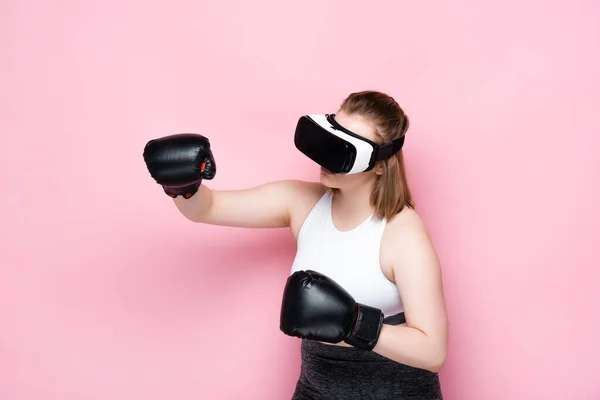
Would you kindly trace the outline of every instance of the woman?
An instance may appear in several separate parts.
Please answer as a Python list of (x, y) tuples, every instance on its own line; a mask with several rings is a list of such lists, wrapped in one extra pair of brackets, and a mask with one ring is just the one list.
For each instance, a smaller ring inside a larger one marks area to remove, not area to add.
[[(409, 125), (408, 118), (395, 100), (382, 92), (367, 91), (352, 94), (344, 100), (336, 115), (306, 116), (300, 119), (296, 133), (296, 147), (321, 165), (320, 182), (289, 180), (271, 182), (245, 190), (211, 190), (201, 181), (214, 179), (216, 164), (207, 137), (191, 134), (175, 135), (150, 141), (145, 148), (144, 157), (151, 175), (174, 200), (175, 205), (186, 218), (199, 223), (254, 228), (289, 228), (299, 247), (286, 288), (282, 305), (281, 328), (287, 334), (302, 338), (302, 366), (293, 399), (350, 399), (354, 398), (401, 399), (442, 399), (438, 373), (446, 359), (448, 328), (439, 262), (425, 226), (415, 210), (405, 173), (402, 150), (405, 135)], [(334, 146), (340, 140), (355, 141), (355, 146)], [(354, 148), (359, 150), (346, 154), (332, 154)], [(373, 157), (359, 152), (373, 150)], [(330, 150), (323, 152), (325, 143)]]

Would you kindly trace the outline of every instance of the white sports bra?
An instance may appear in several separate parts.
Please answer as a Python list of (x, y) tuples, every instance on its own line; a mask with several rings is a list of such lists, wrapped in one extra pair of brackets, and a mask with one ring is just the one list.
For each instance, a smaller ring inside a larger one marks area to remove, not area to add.
[(351, 294), (356, 302), (378, 308), (384, 313), (384, 318), (404, 312), (400, 295), (395, 284), (385, 277), (381, 269), (380, 262), (380, 248), (381, 240), (387, 221), (374, 219), (372, 215), (355, 228), (348, 231), (340, 231), (334, 226), (331, 213), (332, 197), (332, 191), (327, 191), (312, 209), (300, 229), (297, 242), (297, 253), (291, 268), (292, 273), (299, 270), (312, 270), (322, 273), (335, 281)]

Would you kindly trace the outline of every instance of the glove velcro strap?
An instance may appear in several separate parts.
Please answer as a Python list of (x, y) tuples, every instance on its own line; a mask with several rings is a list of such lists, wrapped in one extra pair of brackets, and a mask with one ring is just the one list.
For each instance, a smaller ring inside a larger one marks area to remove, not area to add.
[(383, 322), (383, 313), (379, 309), (361, 304), (357, 304), (356, 317), (351, 331), (345, 341), (352, 346), (362, 349), (370, 351), (374, 348), (378, 340)]

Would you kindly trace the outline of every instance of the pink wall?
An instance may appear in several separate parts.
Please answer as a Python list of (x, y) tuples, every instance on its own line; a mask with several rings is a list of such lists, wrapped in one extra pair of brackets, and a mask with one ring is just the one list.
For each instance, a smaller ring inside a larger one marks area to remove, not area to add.
[(600, 5), (593, 1), (415, 2), (279, 1), (227, 2), (167, 1), (3, 1), (0, 5), (0, 177), (3, 194), (0, 198), (0, 399), (13, 400), (289, 399), (299, 368), (298, 342), (281, 334), (277, 325), (281, 293), (295, 246), (285, 231), (251, 231), (195, 225), (184, 220), (149, 177), (140, 154), (148, 139), (181, 131), (198, 131), (211, 137), (219, 169), (212, 188), (240, 188), (280, 178), (317, 179), (317, 169), (294, 149), (291, 134), (300, 113), (332, 111), (350, 91), (374, 88), (394, 94), (413, 118), (406, 149), (412, 186), (442, 260), (452, 333), (449, 359), (441, 375), (447, 400), (599, 399), (600, 317), (599, 206), (600, 58)]

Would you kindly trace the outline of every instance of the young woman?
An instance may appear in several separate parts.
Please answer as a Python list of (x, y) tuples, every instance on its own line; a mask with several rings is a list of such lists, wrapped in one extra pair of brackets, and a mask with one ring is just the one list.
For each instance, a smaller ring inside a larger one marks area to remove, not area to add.
[(296, 147), (321, 166), (320, 183), (289, 180), (277, 181), (242, 190), (211, 190), (203, 181), (215, 178), (216, 165), (208, 138), (193, 134), (174, 135), (150, 141), (144, 151), (144, 158), (151, 175), (174, 200), (175, 205), (186, 218), (199, 223), (251, 228), (288, 227), (297, 242), (297, 252), (285, 290), (281, 313), (281, 328), (284, 333), (302, 338), (302, 366), (293, 399), (443, 399), (437, 373), (446, 360), (448, 331), (440, 265), (425, 226), (415, 209), (405, 173), (402, 149), (410, 121), (394, 98), (380, 92), (366, 91), (348, 95), (335, 115), (301, 117), (296, 132)]

